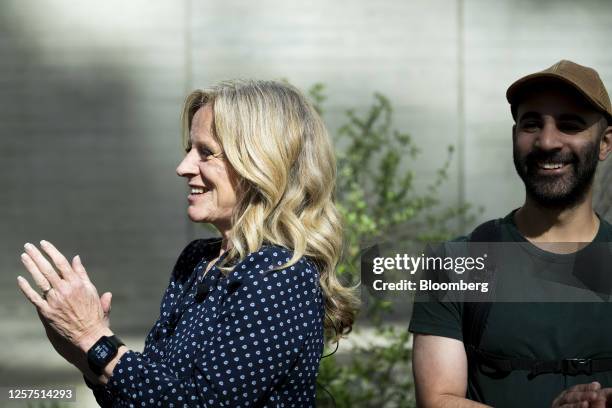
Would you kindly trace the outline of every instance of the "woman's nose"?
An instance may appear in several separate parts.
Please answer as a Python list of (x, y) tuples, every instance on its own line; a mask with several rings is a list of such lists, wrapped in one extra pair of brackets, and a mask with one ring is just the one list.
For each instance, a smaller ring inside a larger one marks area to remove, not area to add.
[(193, 155), (189, 151), (185, 156), (176, 168), (176, 172), (178, 176), (183, 177), (192, 175), (197, 174), (197, 167), (193, 158)]

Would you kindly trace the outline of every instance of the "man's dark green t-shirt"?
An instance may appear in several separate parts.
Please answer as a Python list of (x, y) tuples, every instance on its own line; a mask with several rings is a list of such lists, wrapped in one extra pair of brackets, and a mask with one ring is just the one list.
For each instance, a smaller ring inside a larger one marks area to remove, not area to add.
[[(493, 302), (480, 343), (480, 349), (498, 356), (543, 360), (561, 360), (569, 358), (612, 358), (612, 302), (568, 303), (539, 303)], [(500, 379), (478, 371), (469, 376), (467, 398), (497, 407), (550, 407), (553, 399), (571, 385), (600, 381), (602, 387), (612, 387), (612, 371), (573, 376), (551, 373), (541, 374), (529, 380), (527, 371), (512, 371)], [(415, 302), (409, 330), (414, 333), (434, 335), (452, 338), (463, 341), (463, 304), (450, 302)], [(514, 211), (500, 221), (501, 242), (519, 242), (532, 246), (520, 233), (513, 222)], [(601, 218), (600, 227), (593, 242), (612, 242), (612, 226)], [(556, 255), (542, 250), (533, 245), (532, 252), (539, 253), (548, 261), (555, 262)], [(559, 260), (567, 255), (559, 255)], [(465, 236), (459, 240), (468, 240)]]

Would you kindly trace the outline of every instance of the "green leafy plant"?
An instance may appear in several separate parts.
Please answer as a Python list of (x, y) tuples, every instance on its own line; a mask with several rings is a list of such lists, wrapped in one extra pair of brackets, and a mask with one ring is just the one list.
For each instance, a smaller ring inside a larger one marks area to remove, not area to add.
[[(338, 163), (337, 202), (345, 221), (345, 255), (336, 272), (348, 284), (358, 284), (361, 247), (364, 242), (381, 242), (392, 238), (403, 242), (420, 242), (445, 240), (459, 234), (460, 227), (474, 218), (470, 205), (445, 206), (441, 203), (440, 188), (447, 179), (454, 151), (453, 146), (448, 146), (446, 157), (437, 170), (434, 179), (421, 191), (417, 191), (414, 181), (417, 175), (411, 164), (421, 151), (409, 134), (393, 129), (393, 110), (390, 101), (383, 95), (376, 93), (371, 106), (364, 112), (357, 113), (353, 108), (346, 112), (346, 121), (332, 137), (337, 147)], [(357, 334), (366, 326), (373, 331), (377, 342), (354, 343), (349, 354), (339, 353), (322, 359), (319, 374), (318, 407), (415, 407), (411, 370), (411, 339), (406, 327), (396, 327), (386, 318), (393, 310), (393, 304), (384, 298), (370, 300), (361, 312), (362, 319), (353, 327)], [(308, 91), (320, 114), (324, 114), (325, 88), (323, 84), (316, 84)]]

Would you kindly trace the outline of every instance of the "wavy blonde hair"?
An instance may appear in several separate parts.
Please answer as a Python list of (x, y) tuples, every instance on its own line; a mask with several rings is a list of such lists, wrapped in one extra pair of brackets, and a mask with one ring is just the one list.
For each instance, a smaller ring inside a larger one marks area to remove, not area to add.
[(336, 168), (334, 153), (329, 136), (321, 118), (313, 106), (298, 89), (288, 84), (274, 81), (227, 81), (205, 90), (196, 90), (187, 97), (183, 111), (183, 141), (187, 147), (193, 117), (200, 108), (211, 103), (213, 114), (212, 132), (222, 147), (224, 156), (239, 177), (238, 200), (232, 219), (231, 248), (224, 260), (224, 264), (241, 259), (260, 248), (264, 242), (282, 246), (293, 250), (293, 256), (285, 267), (293, 264), (305, 255), (316, 263), (325, 300), (325, 331), (328, 337), (335, 341), (351, 331), (359, 302), (352, 289), (345, 287), (338, 281), (335, 271), (342, 252), (343, 239), (341, 218), (334, 203)]

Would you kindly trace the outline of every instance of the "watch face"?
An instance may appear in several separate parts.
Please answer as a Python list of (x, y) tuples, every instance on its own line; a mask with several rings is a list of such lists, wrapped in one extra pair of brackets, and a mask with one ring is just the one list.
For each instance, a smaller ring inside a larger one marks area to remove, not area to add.
[(88, 365), (95, 374), (100, 374), (105, 366), (117, 355), (118, 347), (123, 344), (119, 339), (114, 336), (110, 337), (102, 336), (91, 348), (87, 354)]
[(95, 355), (97, 359), (101, 360), (105, 360), (110, 356), (113, 351), (115, 351), (115, 347), (105, 338), (104, 338), (99, 342), (95, 345), (93, 350)]

